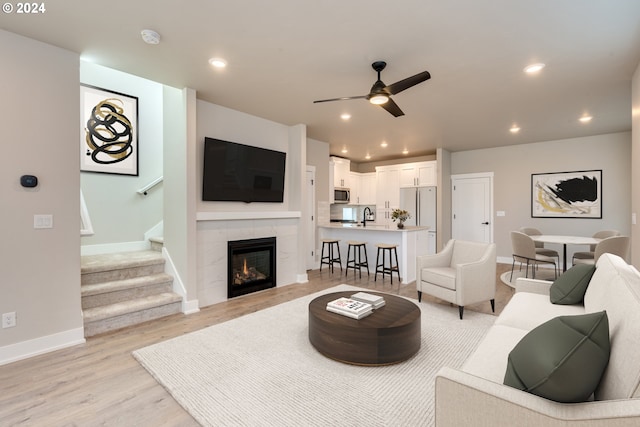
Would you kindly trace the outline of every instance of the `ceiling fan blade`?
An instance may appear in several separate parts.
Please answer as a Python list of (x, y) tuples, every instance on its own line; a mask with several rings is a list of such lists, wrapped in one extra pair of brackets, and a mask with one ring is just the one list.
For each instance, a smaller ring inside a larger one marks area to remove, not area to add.
[(387, 86), (385, 88), (386, 91), (393, 95), (405, 90), (426, 80), (430, 79), (430, 74), (427, 70)]
[(319, 100), (313, 101), (313, 103), (317, 103), (328, 102), (345, 100), (360, 99), (364, 99), (368, 96), (365, 95), (363, 96), (344, 97), (338, 98), (329, 99)]
[(395, 117), (403, 116), (404, 114), (403, 112), (397, 104), (390, 98), (389, 98), (387, 102), (379, 105), (390, 113)]

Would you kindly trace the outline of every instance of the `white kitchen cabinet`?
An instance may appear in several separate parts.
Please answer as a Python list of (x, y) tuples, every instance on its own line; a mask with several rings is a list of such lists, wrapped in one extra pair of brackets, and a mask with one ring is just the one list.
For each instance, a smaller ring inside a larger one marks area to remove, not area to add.
[(418, 180), (418, 186), (437, 186), (437, 161), (429, 161), (427, 162), (422, 162), (418, 164), (417, 172)]
[(400, 188), (413, 187), (433, 186), (437, 185), (436, 168), (436, 161), (429, 161), (425, 162), (409, 163), (400, 165)]
[(361, 186), (361, 174), (354, 172), (350, 172), (348, 180), (350, 191), (350, 200), (349, 205), (357, 205), (361, 204), (360, 202), (362, 189)]
[(359, 174), (360, 176), (359, 204), (364, 205), (376, 205), (376, 172), (366, 173)]
[(350, 170), (350, 160), (337, 157), (331, 157), (331, 166), (333, 170), (333, 183), (334, 187), (349, 188), (350, 184), (349, 180), (351, 171)]
[(401, 169), (399, 165), (387, 166), (376, 167), (376, 222), (380, 224), (388, 224), (392, 222), (391, 217), (392, 210), (398, 208), (399, 204), (400, 190), (400, 171)]
[(370, 205), (372, 206), (376, 204), (376, 173), (363, 173), (351, 172), (349, 177), (350, 193), (350, 205)]

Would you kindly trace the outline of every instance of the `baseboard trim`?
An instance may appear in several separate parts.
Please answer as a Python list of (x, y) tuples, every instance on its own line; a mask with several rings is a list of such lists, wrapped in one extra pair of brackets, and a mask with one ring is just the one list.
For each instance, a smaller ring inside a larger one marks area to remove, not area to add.
[(200, 311), (199, 306), (199, 301), (198, 299), (187, 301), (186, 302), (183, 297), (182, 308), (182, 312), (186, 315), (188, 315), (196, 313)]
[(309, 281), (308, 278), (308, 274), (304, 273), (306, 274), (298, 274), (296, 279), (297, 283), (306, 283)]
[(163, 256), (165, 259), (165, 272), (174, 277), (173, 287), (173, 291), (183, 297), (182, 298), (181, 312), (186, 315), (200, 312), (198, 299), (191, 300), (187, 300), (187, 292), (180, 275), (176, 269), (169, 252), (166, 247), (163, 247), (162, 252)]
[(78, 328), (13, 344), (0, 347), (0, 365), (3, 365), (61, 349), (85, 343), (84, 332), (84, 328)]

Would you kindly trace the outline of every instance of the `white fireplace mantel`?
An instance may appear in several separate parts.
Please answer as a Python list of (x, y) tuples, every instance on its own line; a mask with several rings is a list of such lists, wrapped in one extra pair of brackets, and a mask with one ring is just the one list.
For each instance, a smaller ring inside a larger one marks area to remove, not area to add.
[(272, 219), (301, 218), (301, 211), (252, 211), (230, 212), (219, 212), (198, 212), (196, 217), (197, 221), (217, 221), (240, 220), (263, 219)]

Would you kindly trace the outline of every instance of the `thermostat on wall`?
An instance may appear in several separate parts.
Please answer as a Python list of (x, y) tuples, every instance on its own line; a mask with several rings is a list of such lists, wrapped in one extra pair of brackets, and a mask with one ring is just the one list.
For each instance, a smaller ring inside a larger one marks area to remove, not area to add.
[(38, 184), (38, 179), (36, 176), (30, 175), (25, 175), (21, 176), (20, 181), (20, 182), (23, 187), (25, 187), (29, 188), (36, 187)]

